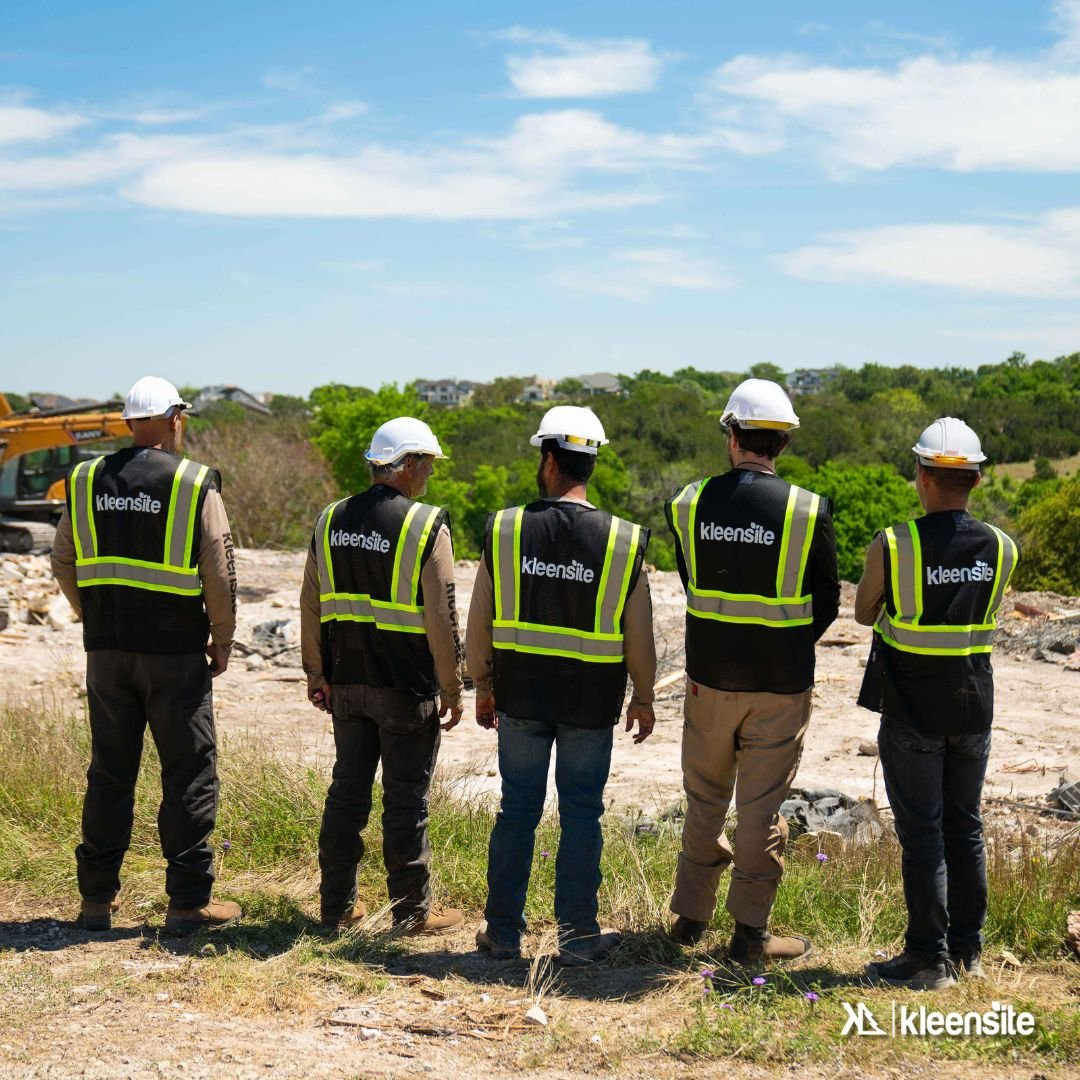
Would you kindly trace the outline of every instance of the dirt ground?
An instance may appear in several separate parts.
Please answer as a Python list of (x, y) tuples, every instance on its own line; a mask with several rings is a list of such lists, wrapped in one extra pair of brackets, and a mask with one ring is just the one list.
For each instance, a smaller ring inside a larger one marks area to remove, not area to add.
[[(215, 682), (216, 715), (220, 733), (249, 732), (271, 740), (281, 755), (331, 762), (334, 744), (327, 716), (307, 704), (297, 648), (287, 646), (298, 641), (298, 594), (304, 565), (301, 553), (244, 550), (237, 553), (240, 605), (237, 639), (241, 646), (256, 644), (255, 627), (276, 621), (284, 625), (274, 639), (285, 651), (269, 662), (236, 655), (227, 673)], [(1037, 802), (1064, 777), (1080, 779), (1080, 672), (1001, 649), (995, 653), (996, 719), (986, 789), (986, 796)], [(884, 792), (876, 757), (860, 754), (860, 747), (876, 740), (877, 716), (855, 705), (872, 631), (853, 620), (854, 587), (844, 585), (840, 616), (819, 644), (814, 712), (796, 784), (811, 787), (831, 787), (853, 796), (872, 796), (884, 803)], [(658, 692), (656, 734), (639, 747), (620, 731), (617, 735), (607, 796), (614, 806), (639, 806), (647, 813), (667, 808), (681, 797), (680, 743), (683, 679), (677, 678)], [(0, 694), (42, 694), (78, 698), (85, 673), (79, 625), (48, 626), (19, 623), (0, 635)], [(462, 724), (444, 736), (439, 764), (442, 781), (468, 796), (499, 791), (494, 759), (494, 734), (475, 725), (471, 692)], [(651, 577), (660, 682), (682, 670), (684, 594), (677, 574), (654, 572)], [(476, 567), (464, 561), (456, 567), (458, 607), (464, 628)], [(1033, 597), (1050, 610), (1080, 608), (1080, 599)]]

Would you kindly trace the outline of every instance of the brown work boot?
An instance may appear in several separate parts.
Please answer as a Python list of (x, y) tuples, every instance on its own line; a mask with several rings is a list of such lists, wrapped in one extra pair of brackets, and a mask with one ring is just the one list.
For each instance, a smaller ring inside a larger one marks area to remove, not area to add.
[(119, 900), (115, 898), (110, 902), (93, 902), (82, 899), (80, 913), (75, 923), (81, 928), (90, 931), (107, 931), (111, 929), (111, 916), (119, 909)]
[(395, 923), (390, 933), (393, 937), (404, 936), (435, 935), (452, 932), (463, 925), (465, 919), (461, 910), (449, 908), (445, 910), (433, 906), (424, 918), (414, 917), (405, 919)]
[(323, 912), (320, 917), (320, 926), (325, 929), (330, 930), (345, 931), (355, 926), (364, 920), (368, 913), (366, 905), (362, 902), (357, 902), (351, 910), (336, 916)]
[(186, 909), (177, 908), (170, 904), (167, 910), (164, 926), (165, 932), (177, 934), (186, 934), (205, 929), (210, 930), (223, 928), (236, 922), (242, 915), (240, 907), (232, 902), (218, 902), (211, 900), (201, 907)]
[(707, 932), (708, 924), (679, 915), (670, 925), (667, 932), (671, 940), (684, 947), (691, 947), (697, 944)]
[(798, 935), (779, 937), (773, 935), (763, 928), (754, 928), (737, 923), (729, 949), (729, 958), (742, 966), (753, 966), (761, 963), (774, 962), (786, 962), (804, 958), (812, 952), (812, 945), (808, 938)]

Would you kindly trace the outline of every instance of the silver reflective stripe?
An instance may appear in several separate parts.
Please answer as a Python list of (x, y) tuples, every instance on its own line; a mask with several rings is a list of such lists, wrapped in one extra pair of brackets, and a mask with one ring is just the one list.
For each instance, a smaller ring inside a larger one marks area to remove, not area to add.
[(694, 555), (694, 544), (692, 512), (694, 498), (704, 481), (697, 481), (687, 485), (672, 503), (673, 515), (684, 560), (691, 582), (695, 581), (696, 561)]
[(783, 568), (778, 596), (787, 597), (798, 597), (801, 592), (802, 573), (804, 568), (803, 557), (807, 544), (811, 540), (820, 501), (819, 495), (794, 486), (795, 499), (790, 521), (785, 521), (785, 528), (789, 529), (787, 540), (785, 564)]
[(995, 618), (1016, 565), (1017, 550), (1015, 544), (1009, 536), (995, 526), (990, 526), (996, 534), (1001, 551), (1000, 568), (986, 613), (984, 621), (988, 623)]
[(564, 628), (550, 630), (528, 629), (520, 627), (494, 625), (492, 631), (493, 644), (497, 648), (508, 648), (538, 652), (556, 652), (578, 654), (586, 657), (622, 659), (624, 646), (621, 638), (614, 640), (597, 640)]
[(321, 600), (320, 607), (322, 619), (344, 619), (374, 621), (374, 614), (369, 597), (361, 594), (336, 596), (332, 594)]
[(147, 586), (181, 590), (195, 594), (201, 592), (201, 581), (197, 568), (187, 573), (179, 571), (135, 565), (125, 562), (103, 558), (88, 562), (82, 562), (75, 567), (78, 585), (111, 584), (129, 584), (139, 587)]
[[(606, 568), (607, 574), (604, 593), (599, 599), (599, 618), (596, 630), (601, 633), (617, 633), (620, 619), (625, 600), (623, 593), (624, 580), (632, 570), (632, 563), (636, 558), (640, 526), (613, 517), (612, 526), (616, 533), (610, 564)], [(628, 590), (634, 584), (628, 581)]]
[(746, 599), (735, 599), (719, 596), (703, 595), (690, 588), (687, 599), (688, 612), (730, 620), (753, 619), (777, 624), (790, 623), (811, 623), (813, 618), (811, 598), (801, 602), (767, 603), (762, 600)]
[(515, 541), (516, 525), (523, 512), (521, 507), (497, 512), (493, 527), (493, 560), (498, 564), (494, 567), (496, 588), (495, 603), (495, 621), (517, 620), (517, 581), (518, 569), (515, 552), (516, 548)]
[(77, 551), (77, 558), (81, 559), (94, 557), (97, 553), (94, 535), (91, 523), (92, 505), (92, 475), (100, 458), (93, 461), (80, 463), (73, 471), (70, 478), (72, 490), (73, 528)]
[(165, 553), (167, 563), (173, 566), (189, 565), (190, 551), (187, 545), (191, 532), (189, 528), (189, 518), (194, 512), (201, 479), (206, 469), (189, 471), (189, 467), (194, 464), (188, 458), (180, 462), (175, 479), (175, 504), (170, 508), (169, 515), (172, 525), (170, 548)]
[(943, 651), (988, 650), (992, 644), (994, 629), (965, 629), (928, 628), (917, 629), (897, 622), (883, 612), (883, 617), (879, 617), (878, 628), (893, 643), (902, 649), (910, 651)]
[(398, 539), (399, 555), (394, 561), (398, 571), (396, 578), (396, 589), (391, 598), (396, 604), (414, 605), (418, 594), (419, 576), (416, 572), (419, 557), (426, 542), (430, 528), (439, 512), (439, 508), (415, 502), (403, 523), (402, 534)]
[(900, 617), (913, 618), (917, 610), (916, 586), (917, 576), (921, 571), (916, 562), (913, 538), (909, 527), (905, 526), (887, 529), (886, 534), (894, 539), (895, 549), (890, 554), (895, 555), (895, 561), (892, 570), (892, 580), (898, 587), (898, 595), (893, 596), (893, 601), (897, 606), (897, 612)]

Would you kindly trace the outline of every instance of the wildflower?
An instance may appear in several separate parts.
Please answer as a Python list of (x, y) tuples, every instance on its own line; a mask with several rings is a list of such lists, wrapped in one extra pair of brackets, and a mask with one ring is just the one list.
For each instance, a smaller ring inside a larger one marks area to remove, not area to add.
[(702, 994), (706, 996), (712, 992), (711, 984), (707, 981), (705, 981), (702, 986)]
[(816, 856), (818, 862), (823, 863), (827, 862), (829, 857), (826, 853), (822, 852), (818, 852)]
[(727, 1002), (725, 1002), (720, 1005), (720, 1009), (725, 1009), (730, 1011), (734, 1011), (734, 1006)]
[(222, 852), (228, 852), (231, 848), (231, 842), (227, 839), (222, 842), (221, 846)]
[(699, 973), (701, 978), (705, 980), (712, 980), (715, 976), (715, 972), (711, 969), (701, 969), (703, 970)]
[(550, 853), (547, 849), (540, 851), (540, 859), (546, 859), (550, 857)]
[(819, 995), (815, 992), (811, 991), (804, 994), (805, 999), (811, 1003), (815, 1002), (819, 1000)]
[(752, 979), (753, 985), (758, 986), (766, 985), (766, 978), (762, 976), (757, 976)]

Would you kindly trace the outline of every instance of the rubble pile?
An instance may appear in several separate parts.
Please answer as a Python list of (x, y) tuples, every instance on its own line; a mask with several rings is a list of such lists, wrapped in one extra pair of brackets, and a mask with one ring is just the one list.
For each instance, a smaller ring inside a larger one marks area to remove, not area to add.
[(0, 554), (0, 631), (23, 624), (44, 625), (57, 630), (78, 620), (73, 610), (60, 592), (52, 575), (48, 555)]
[(998, 620), (999, 628), (995, 640), (995, 647), (1005, 653), (1061, 665), (1068, 670), (1080, 671), (1080, 598), (1043, 592), (1010, 594), (1004, 602)]
[(831, 842), (833, 846), (841, 846), (845, 843), (860, 845), (873, 842), (885, 833), (886, 827), (880, 816), (876, 803), (870, 799), (857, 799), (830, 788), (813, 789), (792, 787), (788, 799), (780, 806), (780, 813), (788, 823), (789, 837), (792, 841), (799, 841), (805, 836), (808, 843), (817, 843), (819, 849), (824, 850)]

